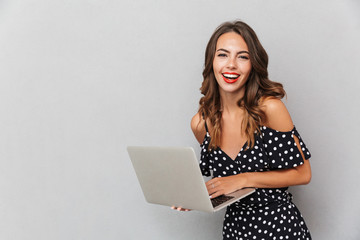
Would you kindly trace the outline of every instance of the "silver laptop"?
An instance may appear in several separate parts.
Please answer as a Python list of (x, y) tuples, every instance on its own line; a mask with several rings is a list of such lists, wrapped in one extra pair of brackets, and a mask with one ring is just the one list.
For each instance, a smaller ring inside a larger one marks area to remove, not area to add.
[(170, 206), (174, 206), (207, 212), (215, 212), (238, 200), (247, 196), (254, 192), (255, 188), (249, 188), (241, 189), (233, 193), (219, 197), (220, 198), (210, 199), (206, 188), (204, 179), (202, 176), (194, 150), (190, 147), (151, 147), (129, 146), (127, 149), (145, 198), (147, 202), (155, 204)]

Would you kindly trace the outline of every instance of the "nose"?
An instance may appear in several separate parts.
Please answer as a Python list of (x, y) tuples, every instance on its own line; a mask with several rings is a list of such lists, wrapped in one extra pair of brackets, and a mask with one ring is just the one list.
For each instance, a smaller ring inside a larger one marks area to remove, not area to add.
[(228, 63), (227, 66), (229, 69), (235, 69), (236, 67), (236, 57), (229, 57)]

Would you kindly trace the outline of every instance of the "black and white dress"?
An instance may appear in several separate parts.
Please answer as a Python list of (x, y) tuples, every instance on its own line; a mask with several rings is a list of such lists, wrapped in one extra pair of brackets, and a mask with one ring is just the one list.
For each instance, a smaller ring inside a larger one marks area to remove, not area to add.
[[(301, 214), (292, 201), (292, 195), (288, 192), (287, 188), (258, 188), (254, 193), (227, 207), (223, 227), (223, 239), (237, 239), (241, 240), (254, 239), (263, 240), (274, 239), (311, 239), (310, 233)], [(285, 132), (277, 131), (264, 126), (260, 126), (261, 134), (255, 134), (255, 144), (253, 148), (247, 149), (247, 142), (242, 148), (234, 160), (229, 157), (226, 153), (219, 148), (209, 151), (208, 147), (210, 140), (209, 132), (205, 124), (207, 133), (201, 146), (200, 168), (204, 176), (210, 176), (211, 170), (213, 173), (213, 177), (223, 177), (248, 172), (260, 172), (281, 169), (286, 169), (295, 167), (305, 163), (295, 142), (294, 135), (299, 139), (301, 149), (306, 159), (309, 159), (311, 155), (301, 138), (295, 127), (291, 131)]]

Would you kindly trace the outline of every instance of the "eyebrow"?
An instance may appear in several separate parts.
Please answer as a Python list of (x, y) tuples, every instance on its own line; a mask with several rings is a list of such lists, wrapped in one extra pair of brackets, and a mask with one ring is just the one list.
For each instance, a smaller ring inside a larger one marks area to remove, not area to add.
[[(229, 53), (231, 52), (225, 49), (221, 48), (216, 51), (223, 51), (227, 53)], [(242, 51), (237, 52), (237, 54), (240, 54), (245, 53), (249, 54), (249, 52), (244, 50)]]

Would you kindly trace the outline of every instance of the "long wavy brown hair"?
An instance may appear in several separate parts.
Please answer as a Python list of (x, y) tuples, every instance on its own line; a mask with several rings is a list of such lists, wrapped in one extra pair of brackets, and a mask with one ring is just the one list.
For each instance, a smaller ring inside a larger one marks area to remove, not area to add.
[(269, 97), (281, 99), (286, 94), (282, 84), (269, 80), (267, 68), (268, 64), (268, 55), (258, 39), (253, 29), (245, 23), (241, 21), (236, 21), (232, 22), (225, 22), (218, 27), (212, 35), (207, 45), (205, 53), (205, 64), (203, 72), (203, 81), (200, 89), (203, 96), (199, 102), (200, 106), (198, 112), (203, 116), (206, 121), (209, 121), (212, 127), (210, 131), (211, 140), (209, 144), (209, 149), (215, 149), (221, 146), (221, 138), (222, 126), (221, 122), (222, 116), (221, 107), (222, 109), (218, 83), (215, 78), (213, 68), (213, 62), (216, 49), (217, 40), (223, 33), (234, 32), (240, 35), (245, 41), (248, 47), (250, 60), (252, 65), (252, 69), (245, 86), (245, 94), (237, 103), (239, 107), (244, 109), (245, 114), (242, 123), (242, 129), (244, 129), (247, 140), (247, 146), (251, 148), (254, 146), (254, 136), (255, 130), (259, 135), (260, 131), (259, 127), (266, 121), (265, 112), (260, 108), (259, 104), (260, 100)]

